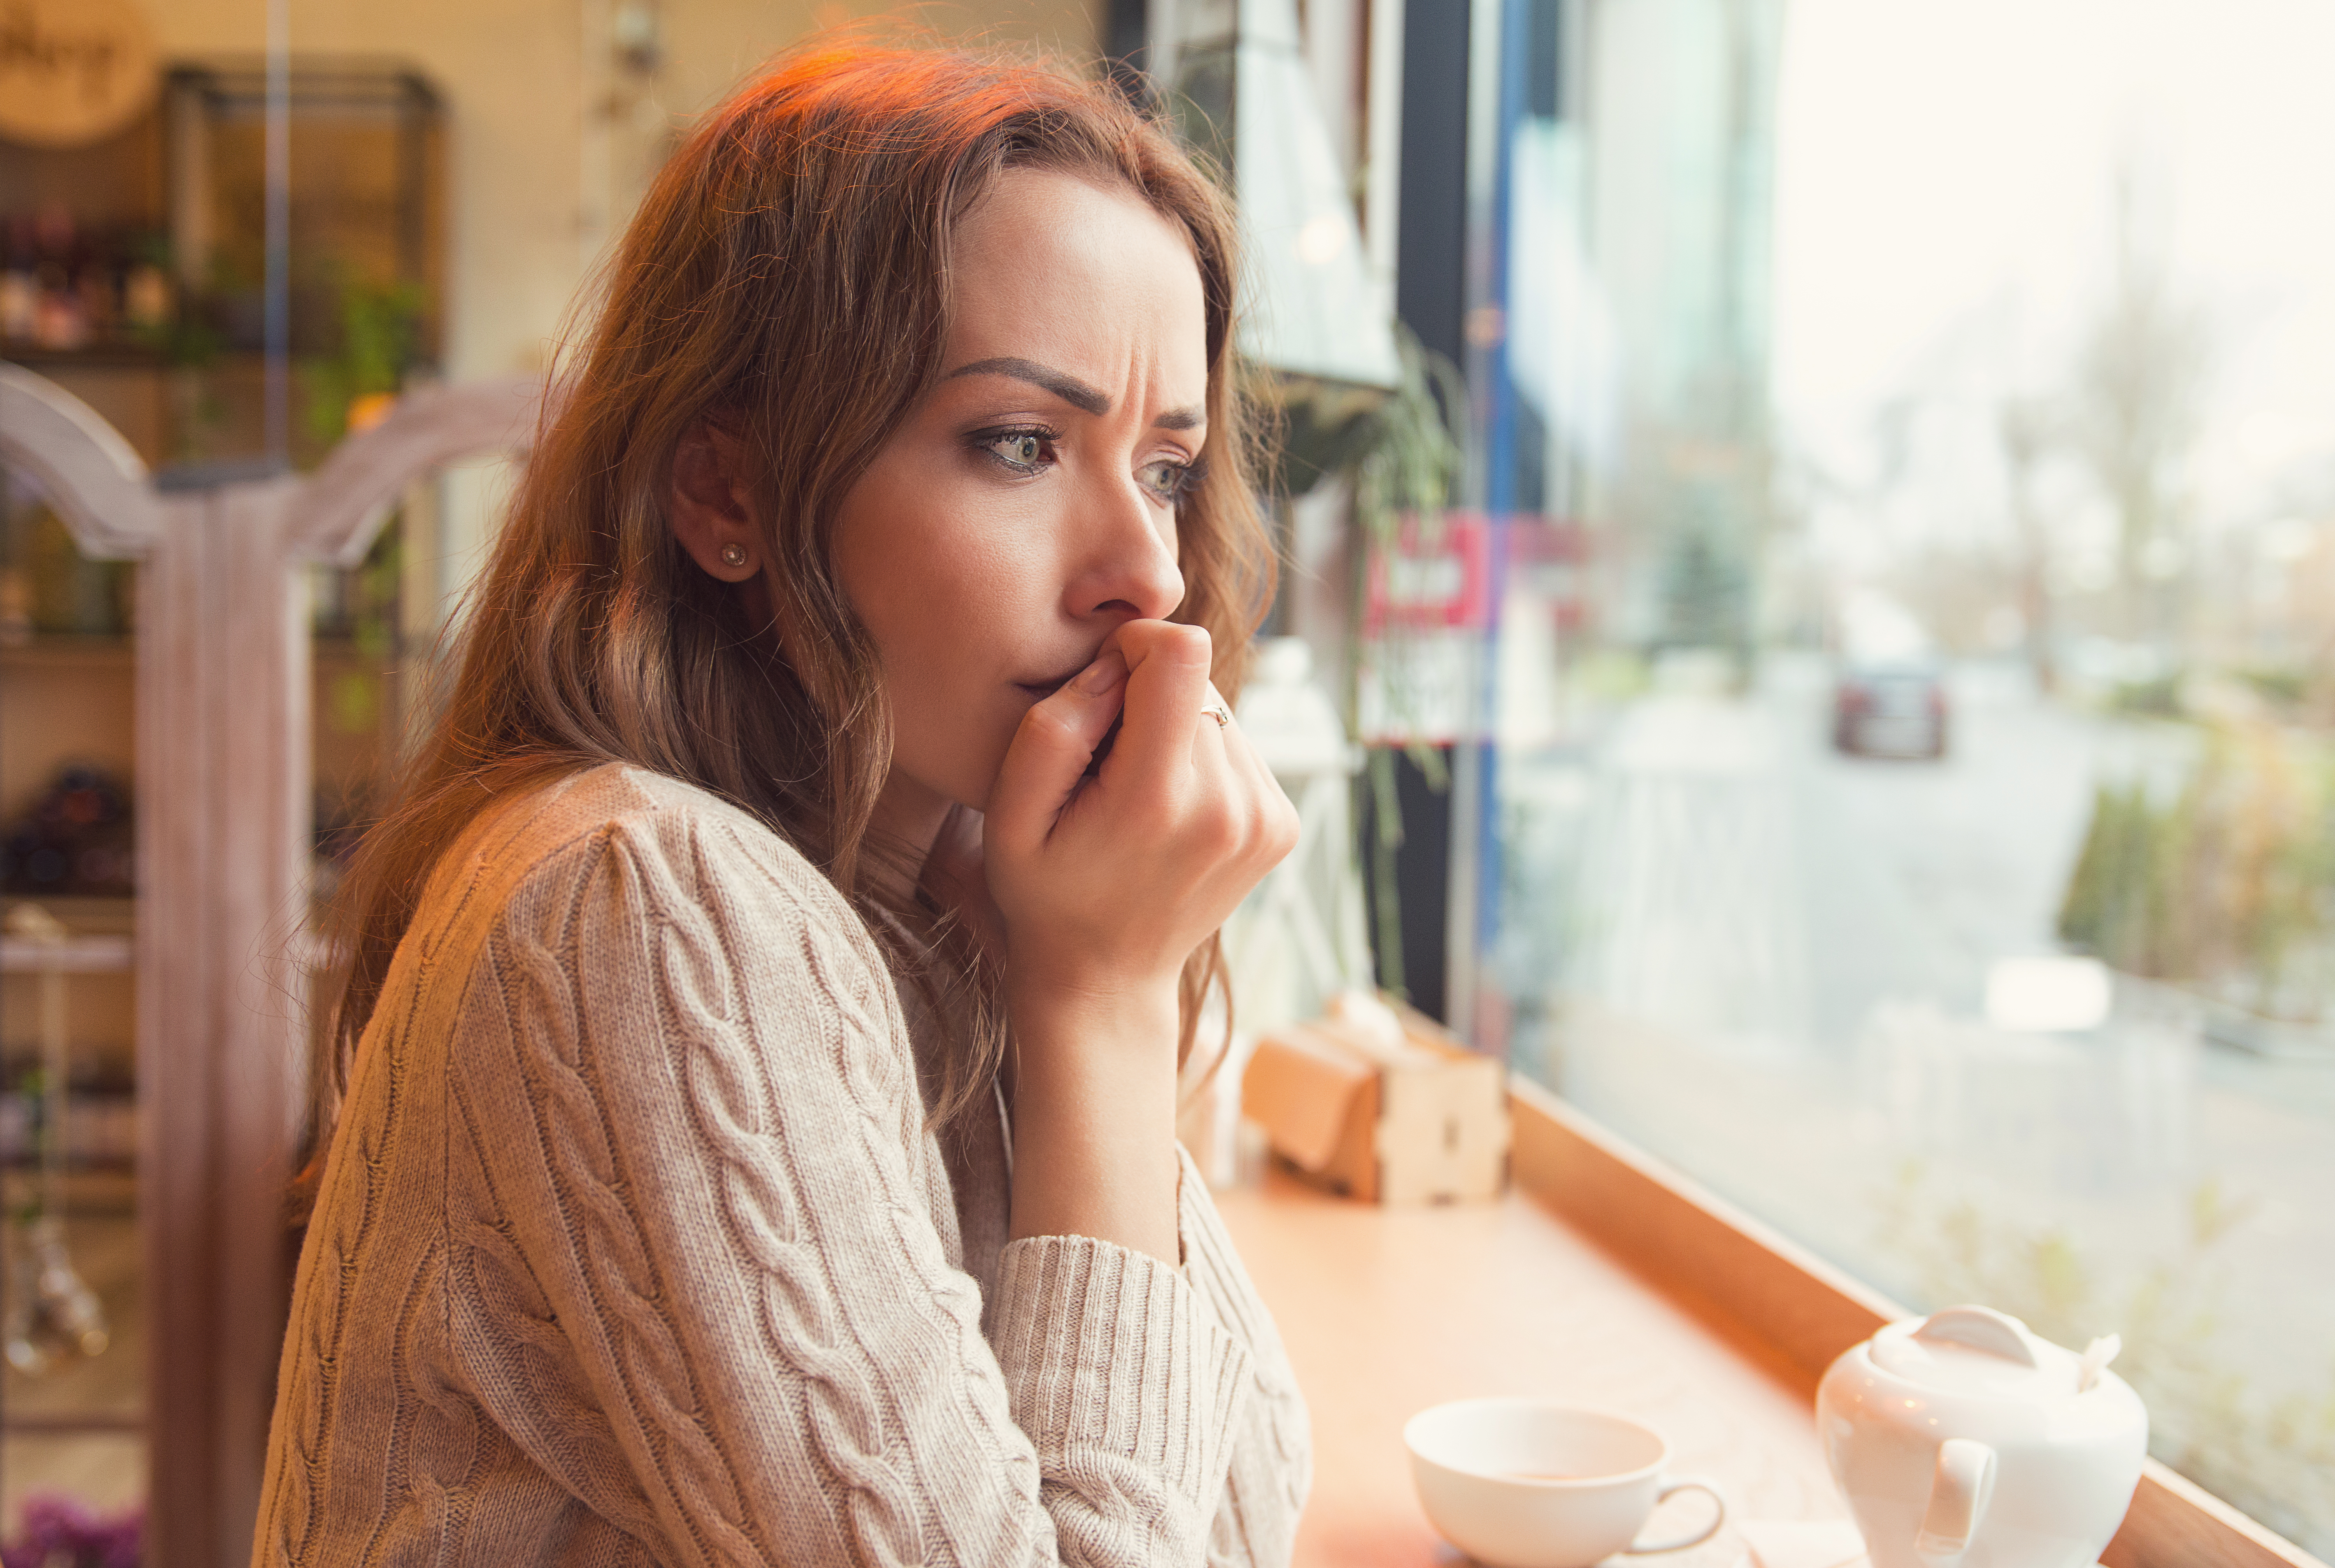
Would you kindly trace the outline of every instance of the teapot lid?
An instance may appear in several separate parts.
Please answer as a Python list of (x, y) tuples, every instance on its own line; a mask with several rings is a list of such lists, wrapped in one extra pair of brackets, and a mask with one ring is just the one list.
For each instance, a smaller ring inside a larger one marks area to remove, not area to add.
[(1987, 1307), (1960, 1306), (1943, 1310), (1920, 1321), (1892, 1324), (1876, 1332), (1869, 1351), (1875, 1365), (1908, 1383), (1933, 1390), (2027, 1401), (2054, 1400), (2088, 1391), (2120, 1346), (2115, 1336), (2095, 1341), (2082, 1357), (2035, 1335), (2018, 1319)]

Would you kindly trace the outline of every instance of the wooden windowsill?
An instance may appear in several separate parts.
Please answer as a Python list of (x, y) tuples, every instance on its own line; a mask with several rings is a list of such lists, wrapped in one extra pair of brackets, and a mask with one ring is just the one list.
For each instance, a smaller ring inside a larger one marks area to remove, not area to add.
[[(1907, 1311), (1851, 1280), (1531, 1084), (1512, 1088), (1514, 1190), (1498, 1203), (1464, 1207), (1385, 1210), (1326, 1195), (1276, 1170), (1261, 1191), (1222, 1195), (1218, 1202), (1257, 1286), (1275, 1315), (1312, 1409), (1317, 1459), (1313, 1497), (1298, 1536), (1298, 1568), (1421, 1568), (1452, 1562), (1417, 1505), (1400, 1432), (1411, 1413), (1443, 1400), (1495, 1393), (1526, 1394), (1616, 1410), (1660, 1429), (1672, 1447), (1671, 1472), (1711, 1476), (1730, 1498), (1730, 1526), (1703, 1546), (1662, 1558), (1679, 1568), (1732, 1568), (1745, 1554), (1734, 1521), (1846, 1517), (1818, 1447), (1811, 1410), (1816, 1382), (1835, 1356)], [(2122, 1531), (2102, 1556), (2108, 1568), (2325, 1568), (2317, 1560), (2151, 1461)], [(1661, 1524), (1685, 1529), (1707, 1505), (1693, 1494), (1667, 1504)]]

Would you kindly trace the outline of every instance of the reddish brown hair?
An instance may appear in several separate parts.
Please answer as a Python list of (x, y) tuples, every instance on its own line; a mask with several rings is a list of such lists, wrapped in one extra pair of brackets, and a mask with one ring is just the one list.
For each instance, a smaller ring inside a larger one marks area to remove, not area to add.
[[(1178, 509), (1181, 619), (1213, 634), (1217, 686), (1237, 691), (1252, 631), (1269, 598), (1274, 564), (1255, 499), (1233, 350), (1236, 230), (1227, 201), (1169, 137), (1109, 87), (1003, 54), (885, 46), (855, 40), (799, 48), (710, 115), (657, 177), (605, 276), (596, 318), (565, 363), (534, 451), (469, 611), (450, 689), (389, 813), (363, 840), (336, 911), (347, 969), (315, 1074), (314, 1155), (322, 1159), (354, 1056), (433, 865), (489, 800), (601, 761), (625, 760), (702, 786), (769, 821), (869, 915), (877, 905), (866, 867), (870, 813), (890, 767), (890, 729), (873, 648), (831, 569), (837, 506), (938, 376), (947, 323), (945, 283), (954, 226), (1008, 168), (1045, 168), (1133, 191), (1189, 236), (1204, 287), (1208, 373), (1206, 476)], [(772, 607), (799, 656), (786, 658), (769, 625), (751, 624), (741, 593), (696, 568), (670, 533), (666, 511), (672, 462), (683, 432), (710, 418), (740, 438), (771, 518)], [(945, 1121), (989, 1082), (1003, 1039), (971, 944), (938, 926), (929, 908), (889, 911), (938, 941), (979, 1020), (970, 1060), (949, 1063), (938, 1113)], [(1214, 943), (1186, 970), (1184, 1045), (1216, 962)]]

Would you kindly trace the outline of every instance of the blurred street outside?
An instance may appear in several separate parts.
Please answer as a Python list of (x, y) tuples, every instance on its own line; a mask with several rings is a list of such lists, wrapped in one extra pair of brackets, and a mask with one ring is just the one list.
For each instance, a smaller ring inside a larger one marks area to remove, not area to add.
[[(1568, 953), (1542, 1029), (1519, 1010), (1518, 1063), (1797, 1239), (1918, 1307), (1981, 1292), (2059, 1338), (2122, 1331), (2140, 1358), (2185, 1358), (2183, 1376), (2265, 1408), (2335, 1395), (2335, 1050), (2320, 1060), (2274, 1060), (2200, 1042), (2194, 1024), (2144, 987), (2096, 1031), (2050, 1037), (1990, 1030), (1981, 1011), (1987, 968), (1998, 959), (2060, 952), (2054, 926), (2101, 779), (2180, 775), (2197, 743), (2185, 727), (2100, 716), (2039, 698), (2017, 665), (1970, 662), (1952, 673), (1953, 744), (1942, 762), (1845, 758), (1830, 746), (1831, 673), (1820, 658), (1771, 655), (1750, 697), (1658, 692), (1626, 707), (1592, 754), (1505, 760), (1501, 788), (1516, 862), (1507, 906), (1544, 923), (1520, 946)], [(2224, 1419), (2228, 1412), (2180, 1409), (2168, 1383), (2156, 1398), (2163, 1428)]]

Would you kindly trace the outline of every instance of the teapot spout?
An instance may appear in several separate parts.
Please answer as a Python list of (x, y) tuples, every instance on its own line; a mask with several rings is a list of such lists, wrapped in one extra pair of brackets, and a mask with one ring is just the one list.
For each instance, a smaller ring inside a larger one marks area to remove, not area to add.
[(1957, 1568), (1984, 1517), (1993, 1492), (1997, 1460), (1993, 1447), (1972, 1439), (1952, 1437), (1939, 1447), (1928, 1505), (1915, 1543), (1915, 1553), (1926, 1568)]

